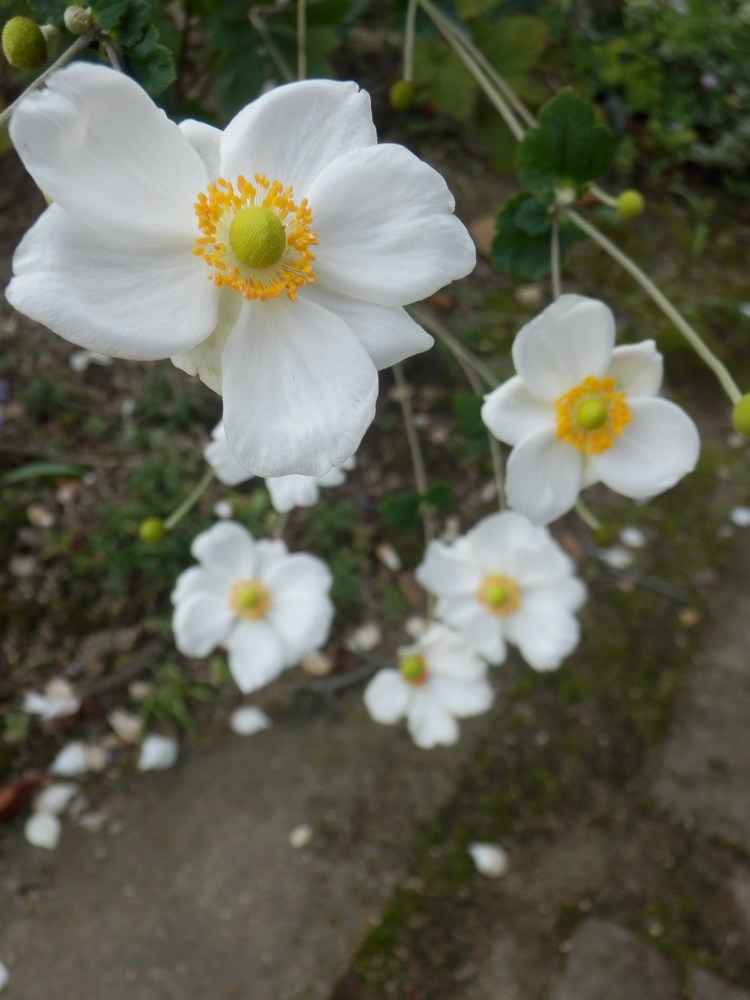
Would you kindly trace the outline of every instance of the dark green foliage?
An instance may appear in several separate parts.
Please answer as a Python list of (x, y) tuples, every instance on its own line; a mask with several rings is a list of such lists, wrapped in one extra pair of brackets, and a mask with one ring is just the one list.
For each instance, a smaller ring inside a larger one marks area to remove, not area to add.
[[(532, 280), (544, 277), (551, 272), (551, 221), (547, 207), (532, 194), (524, 192), (507, 201), (497, 216), (496, 231), (491, 250), (492, 261), (499, 269), (512, 276)], [(573, 243), (585, 238), (582, 233), (569, 223), (560, 227), (560, 255), (562, 260), (568, 247)]]

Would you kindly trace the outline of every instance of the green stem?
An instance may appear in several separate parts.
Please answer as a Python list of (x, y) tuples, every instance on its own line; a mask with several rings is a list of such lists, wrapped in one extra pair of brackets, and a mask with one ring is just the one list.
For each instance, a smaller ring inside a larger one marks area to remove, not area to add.
[(498, 386), (498, 377), (478, 358), (470, 351), (449, 331), (437, 320), (419, 308), (409, 307), (408, 311), (419, 324), (439, 337), (450, 349), (456, 356), (460, 356), (485, 382), (488, 388), (493, 389)]
[(213, 469), (209, 467), (202, 478), (193, 490), (187, 497), (164, 522), (164, 526), (167, 531), (172, 530), (180, 521), (195, 505), (199, 501), (214, 478), (214, 474)]
[(295, 76), (278, 47), (273, 40), (261, 13), (256, 9), (249, 12), (249, 20), (262, 39), (271, 57), (285, 82), (294, 82)]
[(53, 73), (63, 66), (94, 41), (96, 37), (96, 29), (92, 29), (85, 34), (79, 37), (42, 73), (0, 114), (0, 129), (27, 95), (43, 85)]
[[(392, 369), (397, 389), (413, 468), (416, 492), (422, 498), (427, 493), (427, 480), (424, 461), (409, 396), (409, 389), (400, 364), (395, 364)], [(427, 510), (421, 510), (424, 528), (425, 542), (427, 546), (434, 536), (434, 520), (431, 512)]]
[(575, 505), (575, 509), (580, 517), (592, 532), (598, 532), (602, 527), (602, 522), (597, 518), (580, 497), (579, 497)]
[(551, 261), (551, 279), (553, 300), (557, 300), (562, 293), (561, 282), (561, 273), (559, 227), (559, 215), (556, 209), (551, 219), (551, 245), (550, 249)]
[(733, 405), (741, 399), (742, 394), (728, 370), (704, 342), (699, 335), (654, 283), (629, 256), (622, 251), (594, 226), (576, 212), (566, 209), (566, 214), (570, 221), (585, 233), (629, 273), (649, 296), (664, 314), (682, 334), (703, 361), (714, 373)]
[(306, 0), (297, 0), (297, 76), (298, 80), (305, 80), (307, 71), (306, 42)]
[(403, 79), (408, 82), (413, 82), (413, 55), (416, 25), (417, 0), (409, 0), (406, 15), (403, 57)]

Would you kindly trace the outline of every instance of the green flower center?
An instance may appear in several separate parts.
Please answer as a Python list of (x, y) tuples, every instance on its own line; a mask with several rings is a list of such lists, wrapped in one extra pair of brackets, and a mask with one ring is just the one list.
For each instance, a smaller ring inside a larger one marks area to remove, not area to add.
[(489, 612), (497, 617), (504, 617), (516, 611), (520, 605), (521, 597), (518, 584), (511, 578), (498, 574), (486, 577), (479, 586), (477, 593), (478, 600), (486, 607)]
[(230, 595), (230, 606), (232, 610), (238, 617), (249, 620), (257, 620), (265, 614), (270, 605), (270, 597), (267, 590), (260, 581), (254, 580), (237, 582), (232, 588)]
[(485, 588), (484, 595), (485, 602), (490, 608), (495, 609), (504, 607), (508, 602), (510, 598), (510, 593), (508, 587), (500, 583), (492, 583)]
[(399, 662), (399, 669), (401, 674), (408, 683), (418, 686), (424, 683), (427, 678), (427, 669), (423, 658), (418, 655), (414, 654), (402, 657)]
[(606, 403), (600, 398), (589, 398), (580, 403), (575, 412), (575, 419), (579, 426), (584, 430), (591, 431), (599, 429), (606, 423), (609, 413)]
[(264, 269), (276, 265), (282, 257), (287, 245), (285, 229), (277, 214), (267, 207), (253, 205), (241, 209), (234, 217), (229, 228), (229, 242), (234, 255), (242, 264), (255, 269)]

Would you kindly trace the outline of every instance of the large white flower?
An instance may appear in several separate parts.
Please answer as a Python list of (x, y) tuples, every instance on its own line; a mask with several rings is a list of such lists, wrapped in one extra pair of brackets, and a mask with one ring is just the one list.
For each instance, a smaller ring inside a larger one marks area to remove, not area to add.
[(460, 734), (457, 719), (478, 715), (489, 709), (493, 700), (493, 692), (486, 678), (486, 666), (469, 639), (436, 622), (429, 626), (416, 643), (398, 650), (399, 669), (382, 669), (369, 683), (364, 695), (365, 704), (374, 721), (391, 725), (406, 716), (409, 731), (415, 743), (425, 749), (456, 743)]
[(487, 396), (481, 413), (485, 424), (498, 439), (514, 446), (507, 464), (506, 492), (509, 504), (541, 525), (551, 522), (575, 506), (579, 491), (600, 481), (629, 498), (642, 499), (664, 492), (695, 467), (699, 453), (699, 434), (692, 420), (673, 403), (655, 397), (662, 383), (663, 359), (652, 340), (615, 348), (615, 323), (611, 311), (601, 301), (565, 294), (519, 332), (511, 349), (517, 374)]
[(505, 511), (487, 517), (450, 545), (435, 540), (428, 546), (424, 561), (416, 570), (416, 578), (426, 590), (437, 597), (435, 615), (472, 639), (479, 651), (490, 663), (499, 664), (506, 658), (508, 642), (517, 645), (524, 659), (537, 671), (556, 669), (579, 642), (580, 628), (574, 615), (585, 599), (585, 587), (574, 575), (573, 562), (554, 541), (546, 528), (534, 525), (520, 513)]
[(79, 62), (52, 75), (46, 88), (29, 95), (13, 116), (10, 129), (13, 143), (37, 184), (54, 201), (18, 246), (7, 296), (12, 305), (74, 343), (106, 355), (147, 360), (167, 357), (223, 395), (225, 424), (231, 448), (244, 467), (259, 475), (322, 474), (354, 453), (374, 414), (379, 370), (429, 347), (432, 340), (401, 308), (472, 270), (476, 252), (465, 228), (453, 215), (454, 201), (441, 176), (402, 146), (377, 144), (368, 95), (352, 83), (315, 80), (279, 87), (244, 108), (223, 131), (195, 121), (172, 124), (133, 80), (103, 67)]
[[(333, 468), (321, 476), (306, 476), (295, 474), (265, 479), (274, 509), (280, 513), (287, 513), (295, 507), (311, 507), (319, 500), (319, 488), (342, 485), (346, 479), (346, 472), (356, 467), (356, 459), (352, 455), (340, 465)], [(212, 439), (204, 450), (204, 456), (219, 480), (226, 485), (237, 485), (252, 478), (252, 474), (239, 463), (230, 449), (223, 423), (222, 421), (212, 430)]]
[(256, 690), (274, 679), (284, 668), (294, 665), (306, 654), (318, 649), (326, 640), (333, 614), (333, 607), (329, 597), (331, 576), (323, 561), (307, 554), (290, 554), (282, 541), (256, 540), (238, 523), (224, 522), (195, 537), (191, 550), (200, 565), (186, 570), (178, 579), (171, 598), (175, 606), (172, 625), (178, 649), (187, 656), (206, 656), (219, 645), (228, 650), (230, 671), (239, 688), (246, 693)]

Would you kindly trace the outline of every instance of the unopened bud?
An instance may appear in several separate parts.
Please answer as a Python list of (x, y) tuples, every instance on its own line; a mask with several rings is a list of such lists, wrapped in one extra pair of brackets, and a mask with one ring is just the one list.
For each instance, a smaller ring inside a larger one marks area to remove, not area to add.
[(2, 50), (9, 64), (15, 68), (25, 70), (40, 68), (47, 60), (47, 46), (43, 35), (37, 23), (30, 17), (17, 16), (10, 19), (4, 26), (2, 34)]
[(75, 4), (66, 8), (64, 12), (63, 19), (65, 27), (71, 34), (79, 36), (84, 34), (90, 29), (92, 22), (92, 12), (90, 7), (84, 8)]
[(139, 528), (139, 537), (141, 541), (151, 544), (157, 544), (163, 540), (166, 534), (166, 530), (163, 520), (155, 517), (144, 519)]
[(600, 524), (594, 531), (593, 535), (596, 545), (601, 548), (609, 546), (614, 540), (615, 534), (612, 528), (606, 524)]
[(574, 185), (567, 183), (563, 183), (555, 189), (555, 199), (558, 205), (567, 206), (573, 203), (576, 199), (576, 191)]
[(628, 220), (633, 219), (640, 215), (643, 211), (645, 206), (645, 201), (643, 195), (639, 192), (631, 188), (620, 193), (616, 202), (616, 210), (622, 218)]
[(734, 407), (733, 412), (733, 425), (736, 431), (745, 438), (750, 440), (750, 392), (741, 398)]
[(409, 109), (414, 102), (415, 90), (414, 86), (412, 82), (401, 79), (392, 84), (389, 91), (389, 101), (392, 107), (399, 111), (404, 111)]

